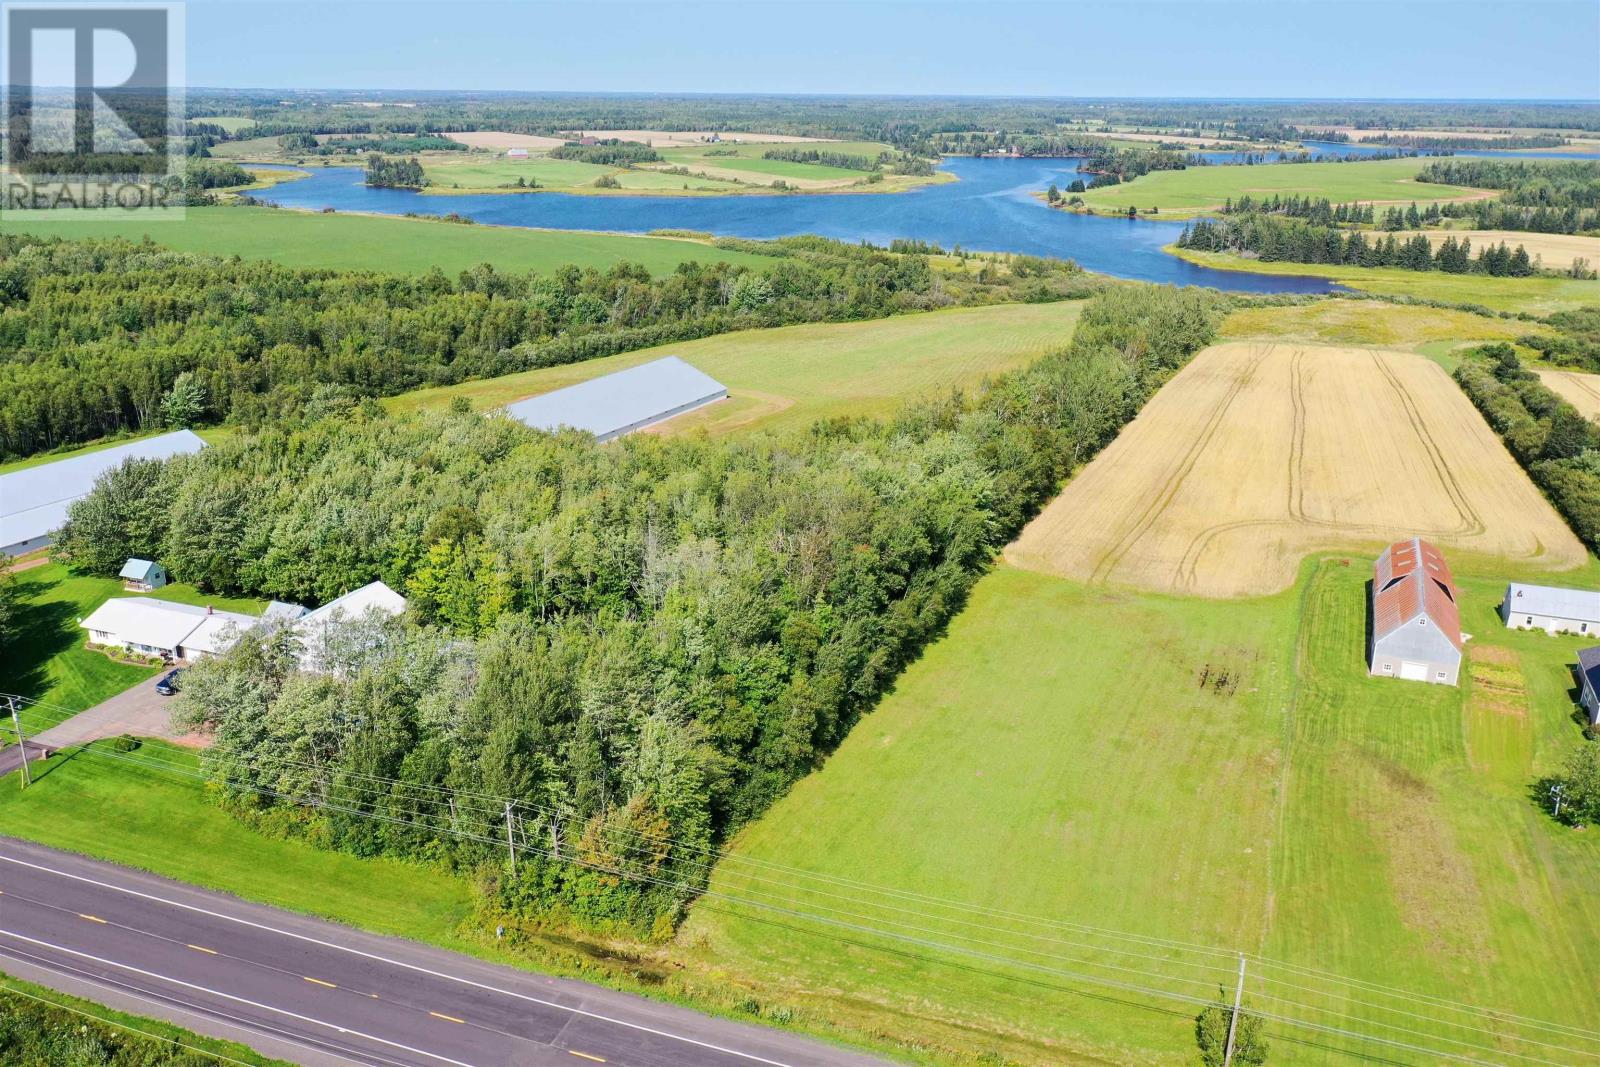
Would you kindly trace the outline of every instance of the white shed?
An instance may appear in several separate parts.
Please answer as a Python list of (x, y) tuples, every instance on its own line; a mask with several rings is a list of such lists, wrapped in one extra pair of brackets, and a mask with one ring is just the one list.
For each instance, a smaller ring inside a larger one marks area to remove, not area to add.
[(1541, 629), (1553, 634), (1562, 632), (1583, 635), (1600, 633), (1600, 591), (1584, 590), (1517, 583), (1509, 583), (1501, 607), (1502, 618), (1508, 628), (1527, 629)]

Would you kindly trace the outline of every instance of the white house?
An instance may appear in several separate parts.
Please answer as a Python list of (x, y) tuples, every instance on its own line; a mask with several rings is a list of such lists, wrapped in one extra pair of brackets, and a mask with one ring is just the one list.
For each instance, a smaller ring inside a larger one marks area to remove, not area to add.
[(124, 648), (148, 655), (160, 655), (174, 660), (193, 661), (227, 650), (239, 632), (258, 624), (255, 617), (233, 612), (217, 611), (211, 607), (183, 604), (143, 597), (109, 599), (81, 622), (80, 627), (88, 631), (91, 643)]
[(1553, 634), (1563, 632), (1583, 635), (1600, 633), (1600, 591), (1510, 583), (1501, 606), (1502, 617), (1508, 628), (1529, 629), (1538, 628)]
[(1587, 713), (1591, 725), (1600, 725), (1600, 646), (1579, 650), (1578, 657), (1579, 703)]
[(134, 558), (129, 558), (118, 575), (124, 580), (124, 588), (129, 591), (148, 592), (166, 585), (169, 580), (166, 570), (163, 566), (152, 561)]
[(325, 605), (301, 616), (291, 624), (300, 644), (300, 667), (308, 671), (325, 671), (328, 658), (335, 652), (330, 646), (329, 628), (340, 621), (352, 621), (372, 615), (395, 616), (402, 614), (407, 606), (406, 599), (380, 580), (346, 593)]

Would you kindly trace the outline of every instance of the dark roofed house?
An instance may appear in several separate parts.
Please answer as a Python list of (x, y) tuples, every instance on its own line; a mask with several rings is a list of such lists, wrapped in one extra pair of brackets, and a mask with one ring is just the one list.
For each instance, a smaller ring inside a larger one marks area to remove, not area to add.
[(1600, 646), (1584, 648), (1578, 652), (1578, 660), (1579, 702), (1588, 714), (1590, 725), (1600, 724)]
[(1375, 566), (1372, 593), (1372, 633), (1368, 671), (1373, 675), (1452, 685), (1457, 684), (1463, 645), (1456, 588), (1450, 570), (1439, 550), (1418, 537), (1392, 544), (1382, 553)]

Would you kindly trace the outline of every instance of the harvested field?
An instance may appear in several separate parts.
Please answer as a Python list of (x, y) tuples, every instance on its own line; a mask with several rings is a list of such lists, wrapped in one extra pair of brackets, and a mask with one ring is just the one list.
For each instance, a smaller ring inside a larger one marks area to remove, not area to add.
[[(594, 130), (568, 131), (574, 136), (592, 136), (602, 140), (611, 139), (648, 143), (656, 148), (697, 146), (707, 144), (713, 131), (674, 131), (639, 129), (623, 130)], [(740, 143), (801, 143), (820, 142), (828, 139), (778, 134), (722, 131), (716, 134), (721, 142)]]
[[(1591, 269), (1600, 266), (1600, 238), (1576, 235), (1497, 230), (1431, 230), (1422, 232), (1436, 248), (1450, 237), (1469, 240), (1475, 253), (1483, 248), (1503, 243), (1513, 250), (1521, 244), (1542, 268), (1565, 271), (1572, 266), (1574, 259), (1585, 259)], [(1397, 233), (1397, 239), (1409, 238), (1414, 233)]]
[(558, 147), (565, 143), (565, 138), (494, 131), (446, 132), (447, 138), (474, 148), (504, 151), (511, 148), (523, 148), (531, 150), (546, 149)]
[(1585, 563), (1585, 551), (1442, 369), (1423, 357), (1400, 352), (1274, 343), (1228, 343), (1203, 351), (1162, 390), (1117, 440), (1075, 477), (1005, 553), (1018, 566), (1100, 583), (1218, 597), (1267, 594), (1292, 584), (1302, 557), (1314, 551), (1372, 547), (1418, 533), (1451, 548), (1565, 570)]
[(1541, 382), (1575, 407), (1578, 411), (1591, 420), (1600, 420), (1600, 375), (1565, 371), (1539, 370)]

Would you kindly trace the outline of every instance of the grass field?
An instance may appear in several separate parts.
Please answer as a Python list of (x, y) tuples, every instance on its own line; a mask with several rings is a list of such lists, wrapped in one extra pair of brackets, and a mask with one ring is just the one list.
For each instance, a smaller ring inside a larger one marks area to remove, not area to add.
[[(156, 673), (158, 669), (121, 663), (86, 647), (86, 633), (77, 623), (111, 597), (125, 595), (119, 579), (74, 575), (62, 564), (50, 563), (17, 572), (13, 577), (19, 596), (16, 642), (8, 647), (0, 668), (0, 692), (17, 694), (73, 711), (86, 709)], [(188, 604), (210, 604), (222, 609), (259, 615), (265, 605), (258, 600), (229, 598), (202, 594), (192, 586), (176, 583), (144, 595)]]
[(211, 116), (195, 116), (191, 121), (213, 125), (220, 127), (231, 133), (236, 133), (241, 130), (256, 124), (256, 120), (248, 116), (232, 115), (215, 115)]
[(1012, 564), (1104, 585), (1220, 597), (1273, 593), (1292, 583), (1302, 557), (1314, 551), (1378, 546), (1404, 536), (1423, 534), (1446, 548), (1523, 561), (1558, 571), (1583, 565), (1586, 552), (1445, 373), (1423, 356), (1378, 350), (1235, 341), (1203, 351), (1152, 400), (1129, 427), (1052, 501), (1005, 553)]
[(795, 426), (833, 415), (887, 415), (907, 399), (980, 383), (984, 378), (1027, 363), (1069, 340), (1082, 305), (1067, 302), (1031, 305), (1005, 305), (905, 315), (870, 322), (808, 325), (734, 333), (492, 379), (416, 391), (384, 401), (392, 411), (445, 406), (462, 395), (481, 411), (675, 353), (728, 386), (731, 398), (672, 420), (658, 432), (683, 432), (703, 427), (714, 434), (755, 427)]
[(452, 274), (486, 262), (505, 272), (550, 271), (567, 264), (605, 268), (625, 260), (642, 263), (655, 274), (668, 273), (685, 261), (766, 263), (762, 257), (714, 248), (708, 244), (680, 239), (456, 224), (427, 220), (238, 207), (191, 207), (182, 221), (151, 223), (138, 220), (78, 221), (20, 220), (10, 212), (0, 222), (0, 232), (26, 232), (72, 239), (113, 236), (136, 240), (145, 237), (180, 251), (278, 261), (292, 266), (424, 273), (435, 267)]
[(1542, 382), (1591, 420), (1600, 421), (1600, 375), (1577, 372), (1540, 369), (1538, 373)]
[(1414, 182), (1424, 163), (1414, 158), (1341, 163), (1267, 164), (1248, 166), (1211, 166), (1152, 172), (1119, 185), (1091, 189), (1081, 194), (1088, 210), (1103, 213), (1123, 213), (1132, 204), (1142, 212), (1158, 207), (1160, 215), (1182, 217), (1220, 209), (1227, 200), (1247, 195), (1260, 199), (1275, 194), (1326, 198), (1334, 202), (1409, 203), (1480, 198), (1494, 194), (1472, 189)]
[[(1526, 798), (1527, 784), (1580, 740), (1567, 691), (1577, 640), (1503, 631), (1492, 611), (1509, 568), (1460, 569), (1472, 676), (1459, 691), (1367, 678), (1363, 658), (1367, 559), (1308, 562), (1296, 588), (1266, 599), (1224, 601), (1118, 594), (1004, 566), (981, 582), (966, 610), (831, 758), (742, 836), (679, 941), (695, 966), (805, 1013), (944, 1047), (1029, 1063), (1192, 1064), (1194, 1005), (1232, 983), (1236, 960), (1153, 939), (1255, 952), (1274, 960), (1589, 1028), (1600, 1027), (1600, 911), (1591, 906), (1600, 853), (1590, 835), (1554, 826)], [(1462, 1053), (1461, 1042), (1549, 1058), (1517, 1023), (1493, 1023), (1488, 1038), (1468, 1028), (1483, 1020), (1254, 960), (1246, 994), (1255, 1008)], [(1270, 1023), (1274, 1063), (1441, 1062)], [(1598, 567), (1566, 580), (1600, 586)]]
[(1167, 251), (1193, 263), (1218, 269), (1327, 278), (1351, 289), (1376, 295), (1411, 297), (1418, 299), (1480, 306), (1494, 311), (1525, 312), (1540, 315), (1600, 303), (1600, 281), (1543, 276), (1526, 278), (1495, 277), (1477, 274), (1454, 274), (1437, 271), (1413, 271), (1400, 268), (1370, 268), (1260, 261), (1227, 254), (1182, 250), (1169, 246)]
[(1522, 335), (1549, 332), (1543, 324), (1484, 316), (1459, 310), (1351, 299), (1334, 299), (1289, 306), (1244, 308), (1227, 315), (1219, 334), (1226, 339), (1276, 339), (1353, 346), (1372, 346), (1421, 350), (1434, 343), (1461, 343), (1502, 340), (1513, 341)]

